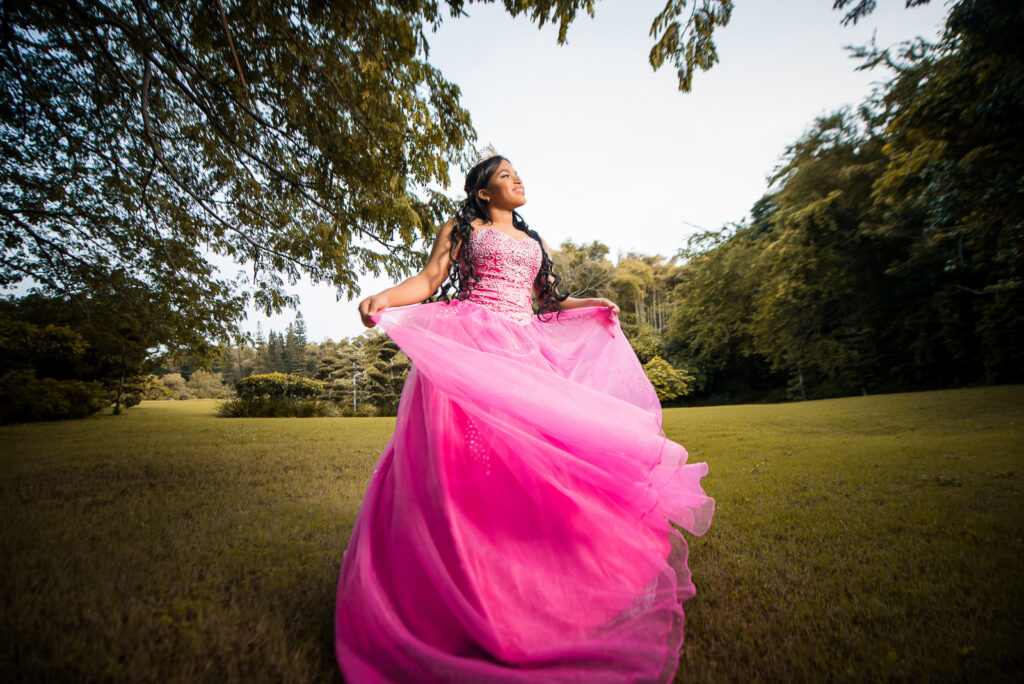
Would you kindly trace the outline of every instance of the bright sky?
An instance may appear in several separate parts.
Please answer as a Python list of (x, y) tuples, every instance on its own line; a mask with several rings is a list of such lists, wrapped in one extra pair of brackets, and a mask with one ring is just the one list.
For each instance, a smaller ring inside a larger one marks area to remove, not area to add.
[[(940, 0), (906, 10), (904, 0), (880, 0), (874, 13), (857, 25), (843, 27), (831, 0), (737, 0), (730, 24), (715, 34), (720, 60), (709, 72), (697, 72), (692, 93), (679, 93), (671, 64), (654, 73), (649, 64), (649, 27), (666, 0), (601, 0), (595, 4), (595, 18), (580, 17), (569, 29), (567, 46), (556, 45), (557, 29), (547, 24), (541, 31), (525, 18), (511, 19), (499, 4), (468, 6), (469, 17), (446, 21), (431, 39), (431, 62), (462, 89), (462, 104), (471, 114), (480, 146), (490, 143), (512, 162), (523, 179), (529, 201), (519, 212), (553, 247), (568, 239), (578, 242), (600, 241), (610, 246), (613, 257), (630, 252), (671, 255), (699, 228), (714, 229), (746, 218), (753, 203), (767, 191), (766, 179), (784, 152), (818, 116), (863, 101), (873, 82), (888, 79), (887, 72), (857, 72), (843, 45), (866, 45), (874, 32), (881, 47), (920, 35), (932, 40), (939, 35), (947, 9)], [(356, 310), (357, 301), (337, 301), (334, 287), (301, 284), (291, 290), (299, 295), (309, 341), (348, 338), (364, 331)], [(296, 314), (290, 311), (270, 319), (251, 313), (245, 329), (283, 330)], [(368, 277), (361, 282), (363, 298), (393, 284)], [(456, 173), (454, 194), (461, 199), (463, 178)]]

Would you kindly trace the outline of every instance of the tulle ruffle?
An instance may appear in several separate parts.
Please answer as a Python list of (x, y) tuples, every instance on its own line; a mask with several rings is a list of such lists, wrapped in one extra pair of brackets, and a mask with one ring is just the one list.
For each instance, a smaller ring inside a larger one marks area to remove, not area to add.
[(683, 634), (683, 602), (694, 595), (684, 539), (669, 521), (698, 536), (708, 529), (715, 505), (699, 484), (708, 466), (686, 463), (686, 450), (663, 435), (658, 399), (613, 315), (605, 308), (578, 309), (520, 326), (475, 303), (456, 301), (385, 310), (376, 320), (414, 362), (401, 399), (396, 429), (371, 480), (344, 559), (338, 590), (336, 640), (339, 662), (349, 682), (664, 682), (673, 677)]

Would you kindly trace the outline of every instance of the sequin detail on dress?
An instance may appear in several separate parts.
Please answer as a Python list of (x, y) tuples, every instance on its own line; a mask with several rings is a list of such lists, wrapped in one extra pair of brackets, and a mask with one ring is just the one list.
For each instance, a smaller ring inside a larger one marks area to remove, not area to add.
[(510, 321), (524, 326), (534, 318), (532, 306), (532, 288), (541, 263), (541, 251), (539, 243), (530, 237), (519, 239), (510, 236), (494, 228), (482, 227), (470, 234), (473, 252), (473, 263), (478, 279), (467, 299), (482, 305)]

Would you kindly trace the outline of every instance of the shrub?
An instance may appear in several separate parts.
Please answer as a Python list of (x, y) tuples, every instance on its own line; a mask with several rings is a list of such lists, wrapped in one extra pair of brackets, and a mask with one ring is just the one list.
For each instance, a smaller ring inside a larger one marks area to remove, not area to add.
[(222, 373), (214, 373), (200, 369), (193, 372), (187, 382), (187, 387), (192, 396), (196, 398), (223, 398), (228, 397), (232, 394), (231, 389), (224, 381)]
[(268, 374), (251, 375), (235, 383), (237, 397), (223, 403), (218, 410), (218, 414), (225, 417), (318, 417), (339, 415), (340, 411), (333, 402), (316, 399), (325, 392), (324, 383), (304, 377), (276, 372)]
[(300, 376), (276, 372), (268, 374), (251, 375), (235, 383), (236, 396), (243, 399), (261, 396), (276, 397), (307, 398), (317, 397), (326, 391), (323, 382)]
[(35, 378), (35, 370), (13, 370), (0, 377), (0, 422), (4, 423), (83, 418), (95, 414), (108, 404), (102, 384), (98, 381), (88, 382), (77, 380), (58, 380), (51, 378)]
[(181, 373), (170, 373), (162, 376), (161, 381), (168, 391), (169, 398), (176, 399), (189, 399), (193, 398)]
[(366, 402), (358, 405), (357, 409), (353, 409), (351, 403), (347, 402), (335, 402), (338, 411), (338, 415), (345, 417), (377, 417), (381, 415), (380, 410), (373, 404)]
[(224, 402), (218, 407), (218, 415), (225, 417), (323, 417), (336, 416), (341, 413), (332, 402), (313, 399), (299, 399), (287, 397), (275, 397), (260, 396), (247, 399), (237, 397)]
[(694, 380), (693, 376), (677, 369), (659, 356), (653, 356), (643, 367), (645, 372), (655, 389), (661, 402), (669, 401), (688, 394), (691, 390)]
[(622, 327), (625, 335), (641, 363), (646, 364), (662, 354), (662, 346), (658, 331), (647, 325), (627, 325)]
[(149, 374), (141, 377), (141, 398), (148, 400), (168, 399), (172, 397), (171, 391), (161, 378), (153, 374)]

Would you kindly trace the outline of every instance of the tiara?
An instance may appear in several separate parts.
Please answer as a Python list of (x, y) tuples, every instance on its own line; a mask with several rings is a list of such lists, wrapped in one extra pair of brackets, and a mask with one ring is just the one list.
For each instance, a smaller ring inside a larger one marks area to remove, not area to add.
[(492, 143), (488, 143), (486, 146), (476, 149), (476, 158), (472, 166), (475, 166), (486, 160), (500, 155)]

